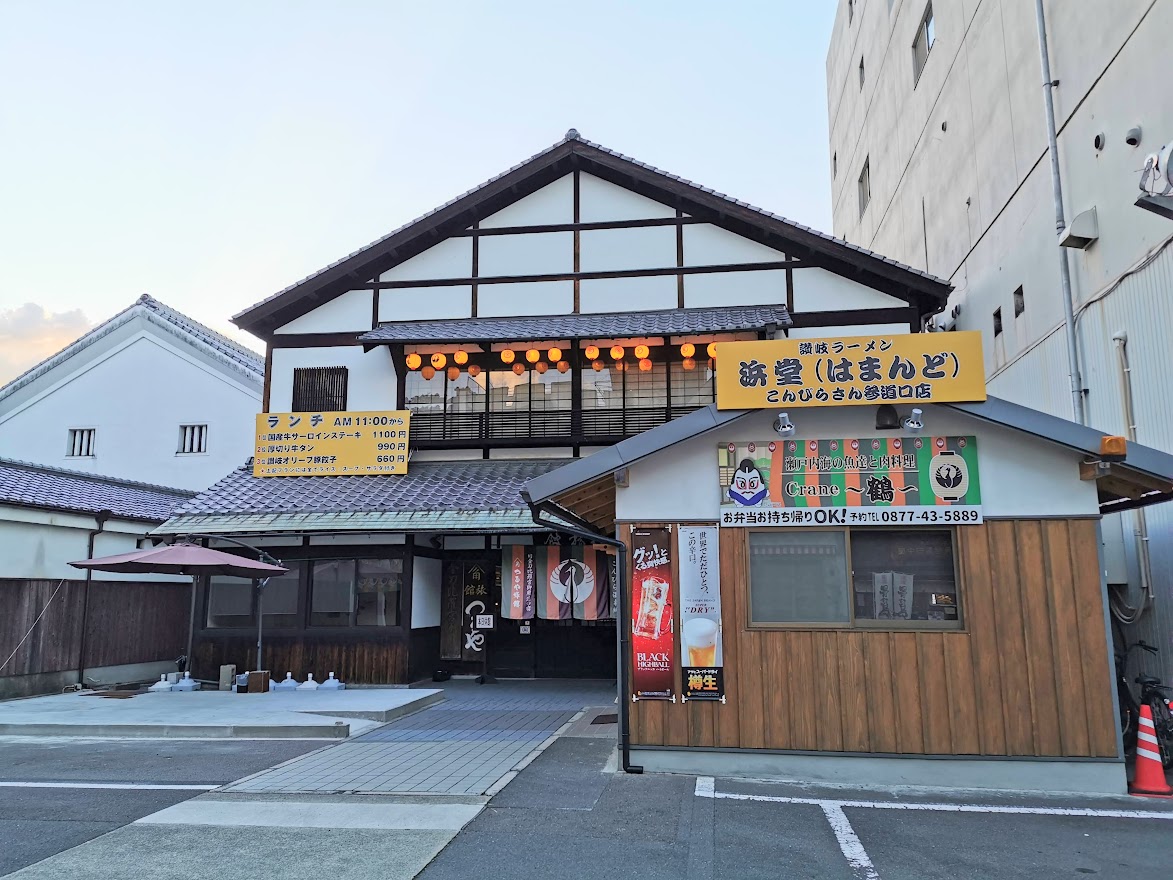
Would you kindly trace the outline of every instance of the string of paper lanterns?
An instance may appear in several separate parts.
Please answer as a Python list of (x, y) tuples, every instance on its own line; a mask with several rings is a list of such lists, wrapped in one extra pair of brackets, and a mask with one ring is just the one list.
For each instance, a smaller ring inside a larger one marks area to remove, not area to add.
[[(448, 367), (448, 356), (442, 352), (431, 353), (425, 365), (421, 354), (414, 352), (405, 355), (405, 364), (410, 371), (418, 370), (427, 381), (434, 378), (437, 372), (447, 367), (446, 374), (450, 381), (457, 381), (464, 366), (470, 376), (476, 378), (482, 371), (482, 366), (469, 363), (469, 352), (459, 349), (451, 355), (453, 365)], [(546, 373), (553, 364), (561, 375), (569, 372), (570, 364), (561, 348), (551, 347), (545, 352), (546, 360), (542, 360), (542, 351), (533, 347), (524, 352), (524, 363), (518, 360), (516, 350), (507, 348), (500, 351), (500, 361), (517, 375), (522, 375), (529, 365), (540, 374)], [(650, 346), (640, 343), (632, 349), (639, 371), (646, 372), (653, 370)], [(682, 368), (688, 372), (696, 368), (697, 347), (694, 343), (686, 342), (679, 346)], [(595, 372), (601, 372), (606, 365), (598, 345), (590, 344), (581, 351)], [(613, 368), (622, 372), (630, 367), (625, 360), (627, 352), (622, 345), (612, 345), (608, 353), (613, 362)], [(716, 357), (716, 342), (709, 342), (704, 349), (712, 368)]]

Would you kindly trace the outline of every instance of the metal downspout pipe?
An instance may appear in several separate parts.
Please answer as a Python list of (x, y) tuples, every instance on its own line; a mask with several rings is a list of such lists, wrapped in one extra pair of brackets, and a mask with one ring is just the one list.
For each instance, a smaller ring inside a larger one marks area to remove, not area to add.
[[(551, 502), (534, 503), (526, 490), (522, 489), (521, 494), (530, 508), (533, 521), (544, 528), (574, 535), (588, 541), (614, 547), (617, 551), (617, 573), (619, 606), (616, 611), (618, 661), (617, 666), (618, 706), (618, 725), (620, 760), (622, 770), (627, 773), (642, 774), (644, 767), (630, 763), (630, 715), (627, 697), (628, 686), (627, 661), (629, 643), (625, 618), (627, 587), (627, 546), (621, 541), (593, 531), (589, 525)], [(541, 518), (543, 512), (557, 517), (560, 522), (552, 522)], [(565, 520), (581, 523), (581, 527), (568, 524)]]
[[(1064, 212), (1053, 97), (1053, 90), (1056, 84), (1052, 79), (1050, 68), (1044, 7), (1044, 0), (1036, 0), (1036, 15), (1044, 94), (1055, 219), (1056, 236), (1060, 236), (1066, 227)], [(1078, 424), (1085, 424), (1085, 413), (1082, 376), (1079, 366), (1078, 349), (1069, 263), (1066, 249), (1061, 244), (1058, 249), (1059, 255), (1061, 289), (1062, 293), (1073, 418)]]
[[(1146, 512), (1143, 506), (1133, 510), (1135, 518), (1134, 534), (1142, 594), (1140, 603), (1134, 608), (1121, 597), (1120, 601), (1111, 603), (1112, 614), (1123, 624), (1136, 623), (1151, 605), (1154, 598)], [(1122, 404), (1128, 440), (1131, 444), (1137, 442), (1137, 432), (1130, 361), (1127, 349), (1128, 333), (1120, 332), (1112, 337), (1117, 353)]]
[[(93, 574), (93, 569), (86, 568), (85, 575), (81, 620), (81, 629), (79, 641), (78, 668), (78, 689), (84, 687), (84, 672), (86, 663), (88, 612)], [(94, 551), (97, 535), (103, 532), (107, 521), (113, 515), (112, 511), (103, 509), (95, 515), (96, 528), (88, 532), (86, 560), (93, 558)]]

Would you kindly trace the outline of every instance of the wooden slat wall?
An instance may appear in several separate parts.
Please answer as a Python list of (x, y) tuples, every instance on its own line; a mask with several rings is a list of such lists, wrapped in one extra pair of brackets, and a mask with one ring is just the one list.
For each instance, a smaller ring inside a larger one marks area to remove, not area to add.
[[(747, 628), (747, 532), (739, 529), (722, 529), (720, 551), (727, 703), (643, 701), (631, 705), (631, 739), (637, 745), (681, 745), (877, 753), (1062, 757), (1115, 757), (1116, 751), (1112, 685), (1109, 668), (1094, 520), (1018, 520), (958, 528), (958, 547), (964, 632), (883, 632), (810, 630), (752, 631)], [(619, 530), (629, 540), (629, 526)]]
[[(274, 636), (263, 640), (263, 661), (275, 678), (284, 678), (287, 671), (302, 681), (311, 671), (320, 682), (332, 671), (341, 681), (362, 684), (409, 683), (408, 640), (402, 636), (389, 634), (383, 639), (334, 638), (316, 635), (305, 637)], [(194, 649), (194, 676), (217, 680), (220, 665), (235, 664), (240, 672), (252, 669), (256, 658), (255, 637), (232, 637), (198, 638)]]

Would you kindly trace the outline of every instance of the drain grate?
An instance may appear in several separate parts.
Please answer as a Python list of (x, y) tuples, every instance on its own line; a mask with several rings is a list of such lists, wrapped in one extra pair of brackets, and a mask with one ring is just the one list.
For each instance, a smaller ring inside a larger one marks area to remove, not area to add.
[(589, 723), (593, 725), (610, 724), (617, 724), (618, 718), (617, 712), (614, 714), (599, 714)]

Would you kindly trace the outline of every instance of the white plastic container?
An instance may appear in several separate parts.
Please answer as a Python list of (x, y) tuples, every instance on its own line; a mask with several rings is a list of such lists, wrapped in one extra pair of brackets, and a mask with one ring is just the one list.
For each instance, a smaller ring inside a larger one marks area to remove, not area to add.
[(345, 689), (345, 684), (336, 679), (334, 672), (329, 672), (328, 679), (320, 683), (318, 690), (327, 690), (336, 691)]
[(272, 691), (292, 691), (297, 689), (300, 683), (293, 679), (291, 672), (287, 672), (286, 677), (272, 686)]
[(173, 685), (167, 681), (167, 677), (166, 674), (162, 674), (159, 681), (151, 685), (148, 689), (151, 692), (169, 692), (173, 690)]
[(319, 683), (315, 681), (312, 673), (308, 673), (307, 681), (297, 685), (296, 690), (301, 691), (311, 691), (319, 689)]
[(190, 672), (185, 672), (180, 680), (173, 685), (172, 690), (176, 692), (186, 692), (195, 691), (200, 689), (200, 683), (191, 678)]

